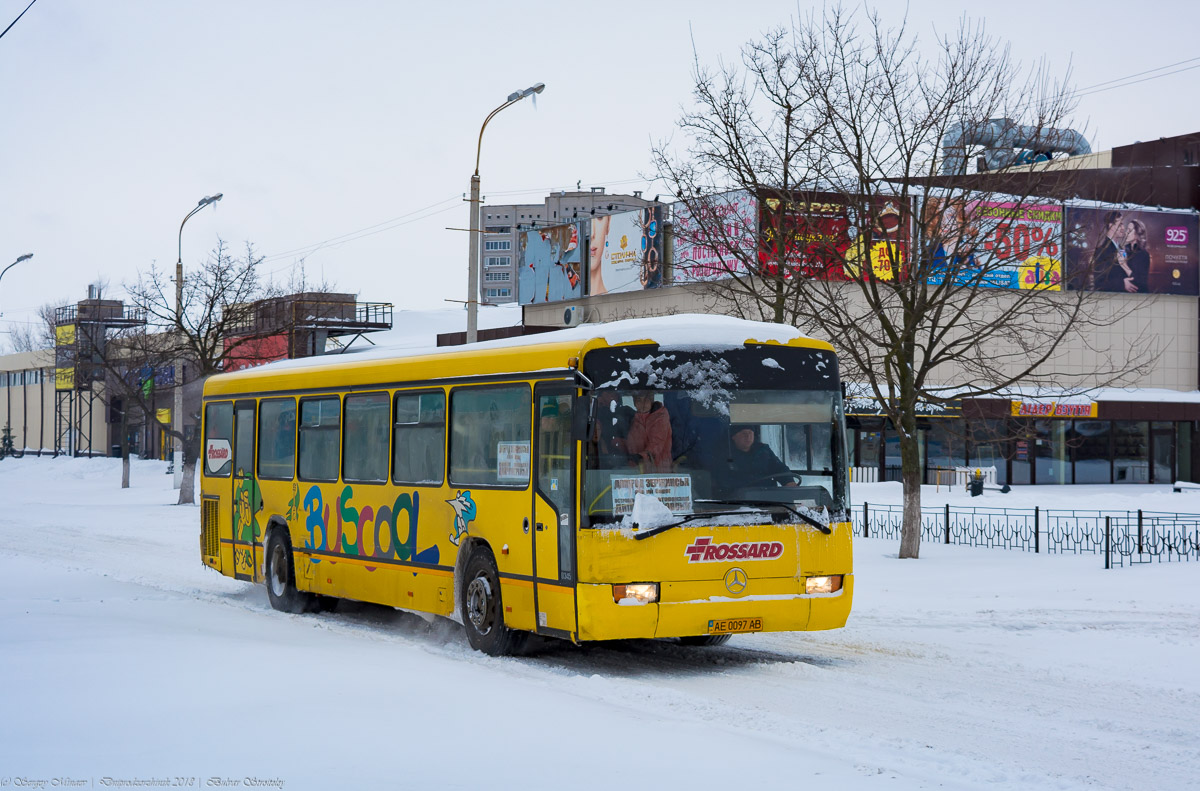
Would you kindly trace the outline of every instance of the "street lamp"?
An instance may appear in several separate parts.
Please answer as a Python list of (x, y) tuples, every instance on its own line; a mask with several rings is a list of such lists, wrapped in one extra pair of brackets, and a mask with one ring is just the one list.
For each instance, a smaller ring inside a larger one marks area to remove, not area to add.
[(24, 254), (19, 257), (12, 263), (7, 266), (2, 270), (0, 270), (0, 280), (2, 280), (4, 274), (15, 265), (33, 257), (33, 254)]
[(479, 277), (479, 252), (480, 186), (479, 165), (483, 133), (491, 119), (504, 109), (525, 98), (542, 92), (546, 86), (540, 82), (528, 88), (510, 93), (506, 101), (489, 114), (481, 127), (477, 148), (476, 167), (470, 183), (470, 201), (468, 289), (467, 306), (468, 315), (467, 334), (467, 342), (472, 343), (477, 340)]
[[(178, 238), (178, 254), (176, 272), (176, 308), (175, 312), (176, 332), (183, 333), (183, 279), (182, 256), (182, 235), (183, 227), (190, 218), (204, 208), (222, 199), (224, 193), (218, 193), (214, 195), (202, 198), (198, 203), (183, 219), (180, 226)], [(182, 414), (183, 410), (183, 359), (177, 359), (175, 367), (175, 390), (172, 425), (181, 438), (183, 434)], [(183, 448), (181, 439), (176, 441), (172, 462), (174, 475), (173, 480), (174, 488), (178, 489), (182, 486), (183, 476)]]

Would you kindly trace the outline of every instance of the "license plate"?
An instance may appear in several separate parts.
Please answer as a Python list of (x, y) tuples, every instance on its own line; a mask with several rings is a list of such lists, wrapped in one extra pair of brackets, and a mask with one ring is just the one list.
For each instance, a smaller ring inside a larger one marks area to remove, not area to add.
[(737, 618), (734, 619), (710, 620), (708, 624), (708, 634), (716, 634), (739, 633), (762, 631), (763, 627), (762, 618)]

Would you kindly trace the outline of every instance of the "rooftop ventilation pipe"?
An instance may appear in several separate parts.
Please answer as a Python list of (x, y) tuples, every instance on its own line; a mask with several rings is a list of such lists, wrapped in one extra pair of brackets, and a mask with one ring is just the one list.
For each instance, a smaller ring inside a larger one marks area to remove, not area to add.
[[(1007, 118), (997, 118), (978, 124), (954, 124), (942, 138), (943, 159), (941, 169), (941, 175), (958, 175), (966, 172), (966, 151), (969, 146), (984, 146), (983, 159), (986, 170), (994, 170), (1016, 164), (1032, 162), (1037, 155), (1061, 152), (1072, 156), (1091, 153), (1090, 145), (1080, 132), (1072, 129), (1043, 128), (1019, 125)], [(1024, 149), (1018, 153), (1014, 149)]]

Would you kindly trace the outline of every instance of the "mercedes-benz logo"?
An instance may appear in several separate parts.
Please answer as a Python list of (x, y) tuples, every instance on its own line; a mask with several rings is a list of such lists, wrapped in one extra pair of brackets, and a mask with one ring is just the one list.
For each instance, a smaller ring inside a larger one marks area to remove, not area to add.
[(745, 572), (740, 568), (735, 567), (729, 570), (724, 577), (724, 582), (727, 589), (731, 594), (738, 595), (744, 591), (748, 583), (748, 578)]

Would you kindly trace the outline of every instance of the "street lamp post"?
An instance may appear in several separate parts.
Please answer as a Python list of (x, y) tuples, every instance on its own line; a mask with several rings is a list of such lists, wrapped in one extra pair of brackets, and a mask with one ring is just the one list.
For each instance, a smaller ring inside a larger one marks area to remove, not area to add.
[(15, 261), (7, 266), (2, 270), (0, 270), (0, 280), (2, 280), (4, 274), (15, 265), (33, 257), (32, 253), (19, 256)]
[[(175, 363), (175, 388), (172, 424), (180, 439), (176, 439), (172, 462), (174, 475), (173, 484), (176, 489), (181, 488), (183, 479), (183, 421), (182, 417), (183, 407), (183, 372), (184, 362), (181, 357)], [(218, 193), (214, 195), (202, 198), (198, 203), (184, 218), (180, 226), (178, 238), (178, 252), (175, 281), (176, 289), (176, 308), (175, 313), (176, 333), (183, 334), (183, 278), (182, 255), (182, 235), (183, 227), (190, 218), (207, 206), (222, 199), (224, 193)]]
[(486, 118), (481, 127), (478, 140), (476, 166), (470, 182), (470, 202), (468, 288), (467, 305), (468, 318), (467, 327), (467, 343), (474, 343), (477, 339), (479, 283), (480, 188), (479, 166), (483, 133), (491, 119), (501, 111), (526, 97), (540, 93), (544, 90), (545, 84), (540, 82), (528, 88), (511, 93), (505, 102), (491, 112)]

